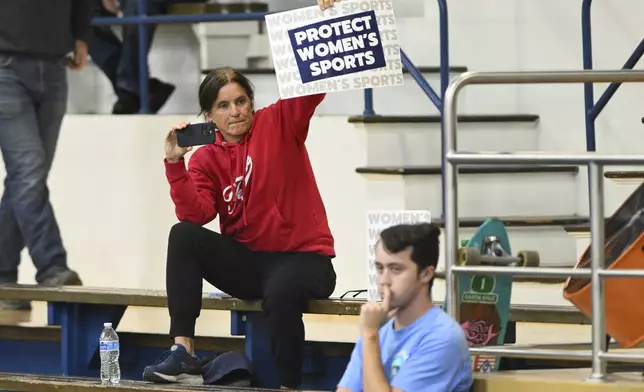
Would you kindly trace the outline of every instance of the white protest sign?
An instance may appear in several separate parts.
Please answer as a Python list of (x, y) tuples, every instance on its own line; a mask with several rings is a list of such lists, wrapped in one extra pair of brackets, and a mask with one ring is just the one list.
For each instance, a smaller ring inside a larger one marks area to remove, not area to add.
[(388, 227), (401, 224), (431, 223), (431, 215), (430, 211), (422, 210), (378, 210), (376, 211), (367, 211), (367, 239), (368, 255), (367, 260), (368, 282), (368, 301), (380, 301), (380, 296), (378, 292), (377, 275), (375, 264), (375, 248), (381, 232)]
[(393, 0), (345, 0), (322, 12), (318, 5), (269, 15), (265, 17), (280, 96), (283, 99), (320, 93), (404, 85), (398, 35), (393, 9)]

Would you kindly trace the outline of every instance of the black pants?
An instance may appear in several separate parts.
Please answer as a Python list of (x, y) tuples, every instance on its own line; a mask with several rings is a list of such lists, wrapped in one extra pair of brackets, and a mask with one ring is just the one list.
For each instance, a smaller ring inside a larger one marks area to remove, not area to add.
[(229, 295), (244, 300), (261, 300), (268, 327), (272, 350), (283, 386), (295, 388), (301, 383), (301, 370), (305, 337), (302, 316), (308, 300), (328, 298), (335, 289), (336, 277), (330, 257), (315, 253), (276, 253), (254, 252), (231, 238), (191, 223), (182, 222), (173, 226), (170, 232), (168, 249), (166, 279), (169, 312), (171, 319), (170, 336), (194, 337), (196, 319), (201, 314), (202, 278)]

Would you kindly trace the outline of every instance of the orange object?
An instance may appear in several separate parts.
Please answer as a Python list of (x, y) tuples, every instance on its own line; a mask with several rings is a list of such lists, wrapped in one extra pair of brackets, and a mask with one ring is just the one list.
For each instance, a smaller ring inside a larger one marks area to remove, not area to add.
[[(636, 346), (644, 340), (644, 306), (641, 306), (641, 300), (644, 296), (644, 278), (636, 277), (606, 277), (605, 282), (605, 318), (606, 332), (618, 342), (621, 347), (628, 348)], [(636, 269), (644, 269), (644, 232), (642, 228), (644, 222), (641, 214), (636, 214), (631, 222), (616, 233), (606, 244), (605, 248), (607, 269), (617, 270)], [(568, 277), (564, 289), (563, 297), (571, 302), (585, 315), (590, 319), (592, 314), (591, 287), (590, 278), (578, 278)], [(590, 245), (578, 262), (575, 268), (590, 268)]]

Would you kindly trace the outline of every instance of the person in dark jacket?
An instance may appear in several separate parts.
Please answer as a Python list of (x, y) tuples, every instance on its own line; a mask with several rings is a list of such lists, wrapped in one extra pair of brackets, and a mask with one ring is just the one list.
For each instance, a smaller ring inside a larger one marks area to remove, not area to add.
[[(119, 39), (110, 26), (95, 26), (88, 42), (89, 53), (93, 61), (110, 81), (117, 100), (113, 106), (112, 114), (135, 114), (139, 112), (141, 104), (139, 94), (139, 26), (135, 24), (121, 25), (122, 39)], [(121, 14), (126, 17), (138, 16), (138, 0), (94, 0), (95, 6), (95, 16), (102, 17), (113, 17)], [(167, 102), (175, 89), (174, 85), (149, 76), (148, 81), (148, 100), (150, 112), (157, 113)], [(170, 0), (147, 0), (147, 15), (166, 14)], [(147, 48), (149, 53), (156, 30), (156, 24), (147, 24)]]
[[(54, 156), (62, 120), (66, 112), (68, 96), (67, 69), (82, 70), (87, 60), (87, 36), (91, 32), (92, 2), (84, 0), (2, 0), (0, 16), (0, 147), (6, 170), (3, 195), (0, 201), (0, 284), (16, 283), (21, 252), (26, 246), (37, 270), (36, 279), (38, 284), (52, 286), (81, 284), (79, 275), (67, 267), (67, 256), (49, 197), (47, 180)], [(0, 301), (0, 309), (30, 309), (29, 302)]]

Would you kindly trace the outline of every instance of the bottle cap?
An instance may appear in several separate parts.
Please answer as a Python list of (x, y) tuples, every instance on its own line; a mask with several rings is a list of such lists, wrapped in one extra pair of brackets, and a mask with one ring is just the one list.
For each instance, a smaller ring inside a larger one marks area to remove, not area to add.
[(106, 322), (105, 324), (104, 322), (104, 327), (112, 327), (112, 323), (110, 322)]

